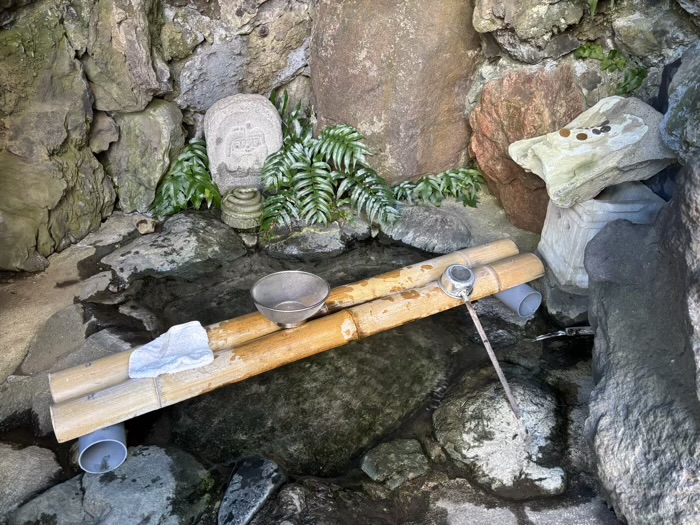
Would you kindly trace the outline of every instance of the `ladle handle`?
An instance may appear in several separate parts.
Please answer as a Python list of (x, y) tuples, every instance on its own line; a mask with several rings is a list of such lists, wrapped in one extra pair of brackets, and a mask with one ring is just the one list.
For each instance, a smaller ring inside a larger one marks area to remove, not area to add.
[(508, 383), (504, 375), (484, 329), (472, 304), (468, 297), (465, 297), (465, 305), (474, 323), (486, 349), (493, 366), (502, 385), (513, 412), (519, 421), (521, 418), (521, 412), (513, 396)]

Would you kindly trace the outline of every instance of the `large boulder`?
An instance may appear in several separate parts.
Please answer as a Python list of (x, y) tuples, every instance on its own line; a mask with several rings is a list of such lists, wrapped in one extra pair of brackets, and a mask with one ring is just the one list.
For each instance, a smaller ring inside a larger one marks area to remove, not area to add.
[(4, 518), (19, 505), (23, 503), (34, 495), (50, 486), (61, 470), (52, 451), (35, 446), (32, 446), (18, 450), (9, 445), (0, 443), (0, 523), (4, 523)]
[(130, 449), (126, 460), (117, 470), (101, 475), (81, 475), (54, 487), (19, 508), (10, 519), (10, 525), (25, 525), (29, 523), (51, 523), (57, 525), (136, 525), (147, 523), (159, 523), (171, 525), (183, 525), (196, 522), (212, 503), (210, 494), (215, 483), (205, 468), (190, 455), (176, 449), (164, 449), (153, 446), (141, 446)]
[(695, 357), (696, 367), (696, 381), (698, 385), (698, 398), (700, 398), (700, 239), (699, 234), (700, 228), (700, 160), (682, 170), (678, 180), (679, 187), (669, 219), (669, 234), (666, 239), (666, 243), (674, 257), (679, 278), (681, 282), (680, 288), (687, 312), (684, 317), (690, 330), (689, 344)]
[(566, 489), (566, 473), (561, 467), (551, 465), (552, 457), (546, 457), (553, 445), (558, 419), (557, 401), (555, 395), (543, 385), (539, 385), (518, 368), (506, 368), (505, 372), (522, 416), (522, 422), (517, 419), (513, 413), (500, 383), (491, 369), (486, 369), (476, 374), (465, 376), (458, 388), (443, 401), (433, 417), (436, 436), (449, 455), (467, 466), (478, 483), (498, 495), (511, 499), (527, 499), (533, 497), (559, 495)]
[(566, 208), (593, 199), (606, 188), (621, 183), (648, 179), (675, 161), (675, 155), (663, 142), (659, 131), (662, 115), (646, 103), (633, 97), (628, 98), (615, 96), (606, 98), (579, 115), (560, 130), (541, 136), (515, 142), (509, 146), (508, 151), (512, 159), (522, 167), (542, 178), (546, 184), (549, 197), (556, 206)]
[(155, 94), (168, 90), (166, 74), (158, 65), (157, 58), (152, 56), (149, 18), (156, 6), (154, 0), (100, 0), (95, 3), (85, 3), (79, 11), (79, 17), (87, 30), (85, 41), (87, 53), (81, 58), (95, 99), (95, 108), (100, 110), (130, 112), (144, 110)]
[(486, 178), (489, 189), (497, 198), (505, 210), (508, 218), (514, 225), (529, 231), (540, 232), (544, 223), (548, 199), (543, 181), (536, 176), (526, 172), (513, 161), (508, 154), (508, 146), (515, 141), (545, 134), (562, 127), (583, 111), (586, 105), (572, 66), (566, 63), (552, 68), (534, 69), (517, 69), (485, 83), (480, 101), (470, 115), (470, 122), (473, 132), (471, 147)]
[[(675, 269), (677, 254), (662, 248), (661, 242), (669, 230), (662, 218), (656, 226), (634, 225), (623, 220), (611, 223), (589, 243), (586, 253), (586, 268), (590, 278), (591, 320), (596, 329), (594, 357), (594, 385), (586, 427), (596, 461), (598, 477), (604, 489), (604, 496), (630, 525), (674, 524), (697, 523), (700, 518), (700, 460), (700, 405), (696, 391), (696, 377), (688, 316), (697, 319), (697, 301), (690, 304), (682, 300), (688, 284), (684, 273)], [(692, 250), (694, 245), (683, 244), (683, 249)]]
[(353, 0), (347, 1), (321, 0), (314, 23), (314, 37), (311, 45), (312, 77), (319, 129), (331, 124), (344, 123), (354, 126), (367, 136), (367, 143), (376, 153), (371, 162), (382, 176), (392, 183), (461, 166), (467, 159), (468, 132), (462, 105), (471, 75), (478, 60), (480, 46), (478, 35), (469, 26), (472, 10), (470, 3), (459, 0), (422, 0), (411, 2), (378, 2), (371, 0)]
[(115, 119), (120, 131), (119, 139), (110, 145), (106, 155), (107, 160), (106, 169), (118, 188), (119, 204), (124, 212), (146, 212), (154, 199), (157, 184), (167, 171), (171, 160), (184, 145), (185, 135), (182, 126), (182, 114), (175, 103), (155, 99), (143, 112), (115, 114)]
[(29, 6), (21, 12), (12, 28), (0, 31), (0, 89), (3, 93), (2, 132), (0, 136), (0, 230), (0, 269), (37, 271), (47, 267), (46, 256), (80, 239), (99, 226), (101, 220), (111, 212), (114, 199), (114, 192), (100, 165), (87, 147), (87, 135), (92, 118), (91, 97), (79, 62), (61, 24), (61, 12), (54, 4)]
[(140, 237), (103, 258), (102, 262), (111, 267), (122, 281), (131, 281), (146, 275), (157, 276), (178, 276), (185, 277), (191, 273), (198, 275), (212, 271), (224, 260), (234, 260), (244, 255), (246, 250), (239, 236), (233, 230), (217, 219), (206, 213), (189, 212), (176, 215), (165, 222), (161, 233)]
[(669, 106), (661, 124), (661, 130), (662, 138), (669, 147), (676, 152), (683, 162), (689, 162), (694, 158), (700, 158), (700, 41), (683, 53), (680, 67), (674, 76), (669, 87)]

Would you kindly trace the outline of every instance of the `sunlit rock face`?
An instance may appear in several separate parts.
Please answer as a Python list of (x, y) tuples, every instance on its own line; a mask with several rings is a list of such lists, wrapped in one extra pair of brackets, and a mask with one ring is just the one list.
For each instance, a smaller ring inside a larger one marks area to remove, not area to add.
[(353, 0), (347, 1), (321, 0), (317, 11), (311, 48), (312, 77), (319, 129), (339, 122), (353, 125), (366, 135), (368, 144), (376, 153), (371, 165), (384, 177), (392, 183), (461, 166), (467, 159), (468, 132), (463, 105), (471, 75), (479, 59), (480, 47), (478, 35), (469, 25), (472, 9), (469, 2), (458, 0), (423, 0), (411, 2), (378, 2), (371, 0)]
[(656, 174), (675, 160), (675, 155), (663, 142), (659, 131), (662, 115), (650, 106), (635, 98), (608, 97), (580, 115), (560, 130), (538, 137), (513, 143), (508, 150), (510, 155), (519, 165), (537, 175), (545, 181), (550, 199), (559, 207), (567, 208), (595, 197), (606, 187), (625, 182), (644, 180)]

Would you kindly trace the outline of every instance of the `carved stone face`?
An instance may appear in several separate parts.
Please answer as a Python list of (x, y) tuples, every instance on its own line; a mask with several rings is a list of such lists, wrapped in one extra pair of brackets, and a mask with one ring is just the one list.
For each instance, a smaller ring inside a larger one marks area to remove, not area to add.
[(264, 133), (251, 122), (247, 121), (244, 125), (234, 126), (226, 137), (225, 141), (228, 154), (227, 157), (227, 167), (231, 172), (242, 171), (248, 171), (252, 169), (261, 169), (268, 154), (268, 150), (265, 139)]
[(205, 119), (205, 132), (212, 176), (222, 195), (234, 188), (243, 187), (261, 187), (261, 174), (265, 161), (269, 155), (279, 150), (282, 144), (282, 123), (276, 108), (269, 100), (260, 95), (238, 94), (218, 101), (208, 110)]

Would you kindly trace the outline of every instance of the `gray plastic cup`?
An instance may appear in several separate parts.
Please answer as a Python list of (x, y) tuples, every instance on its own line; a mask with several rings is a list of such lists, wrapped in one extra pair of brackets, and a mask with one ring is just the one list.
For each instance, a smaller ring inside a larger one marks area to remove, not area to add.
[(535, 290), (530, 286), (525, 283), (499, 293), (494, 296), (521, 317), (529, 317), (533, 315), (541, 305), (542, 297), (540, 293)]
[(127, 456), (126, 433), (123, 422), (99, 430), (79, 438), (78, 464), (85, 472), (93, 474), (102, 474), (116, 469), (124, 462)]

